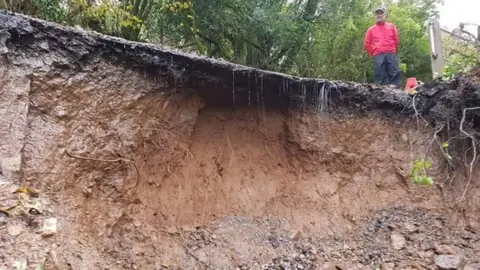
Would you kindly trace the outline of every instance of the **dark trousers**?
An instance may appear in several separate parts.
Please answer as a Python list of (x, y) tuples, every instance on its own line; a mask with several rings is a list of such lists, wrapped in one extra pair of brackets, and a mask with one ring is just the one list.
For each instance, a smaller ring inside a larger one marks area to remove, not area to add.
[(400, 83), (400, 71), (398, 61), (396, 54), (388, 53), (380, 54), (373, 57), (374, 71), (375, 83), (383, 85), (393, 84), (398, 86)]

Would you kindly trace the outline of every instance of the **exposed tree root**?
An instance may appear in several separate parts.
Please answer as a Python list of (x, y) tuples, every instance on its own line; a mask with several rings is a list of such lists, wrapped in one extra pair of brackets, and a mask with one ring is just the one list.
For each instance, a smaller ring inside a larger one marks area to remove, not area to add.
[(474, 107), (470, 108), (464, 108), (463, 113), (460, 125), (460, 131), (465, 135), (470, 138), (472, 143), (473, 155), (471, 160), (469, 164), (468, 179), (467, 184), (459, 201), (463, 201), (465, 197), (472, 180), (473, 168), (475, 161), (476, 163), (477, 157), (477, 152), (476, 145), (477, 143), (475, 137), (471, 134), (465, 131), (463, 127), (465, 122), (467, 110), (468, 111), (476, 110), (480, 109), (480, 107)]
[(91, 157), (82, 156), (74, 154), (72, 154), (69, 150), (65, 150), (65, 152), (69, 157), (83, 160), (94, 161), (112, 163), (119, 162), (123, 162), (127, 163), (132, 164), (135, 169), (136, 173), (136, 176), (134, 184), (127, 188), (126, 187), (126, 192), (128, 192), (133, 189), (136, 188), (139, 182), (140, 174), (140, 172), (135, 162), (131, 160), (123, 158), (109, 159), (103, 159)]
[(417, 124), (417, 128), (419, 125), (419, 118), (421, 118), (425, 123), (427, 127), (429, 125), (428, 121), (427, 121), (421, 116), (416, 107), (415, 102), (416, 95), (414, 95), (412, 99), (412, 106), (415, 112), (414, 118), (415, 117)]

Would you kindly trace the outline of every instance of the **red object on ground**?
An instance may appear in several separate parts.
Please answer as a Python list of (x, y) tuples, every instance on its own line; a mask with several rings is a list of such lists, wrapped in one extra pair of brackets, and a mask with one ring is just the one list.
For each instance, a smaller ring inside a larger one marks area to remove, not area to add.
[(405, 89), (407, 91), (408, 91), (415, 88), (417, 85), (417, 81), (415, 77), (410, 77), (412, 78), (408, 78), (406, 82)]

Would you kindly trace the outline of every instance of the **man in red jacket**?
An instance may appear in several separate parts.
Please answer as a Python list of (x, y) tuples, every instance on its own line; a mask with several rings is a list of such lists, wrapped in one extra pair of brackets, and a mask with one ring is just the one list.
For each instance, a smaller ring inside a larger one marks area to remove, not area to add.
[(398, 32), (394, 24), (386, 22), (386, 9), (383, 7), (379, 7), (375, 11), (376, 24), (368, 29), (365, 36), (364, 47), (368, 54), (373, 58), (375, 83), (380, 84), (389, 84), (400, 85), (400, 73), (397, 55), (396, 56), (399, 44), (399, 39)]

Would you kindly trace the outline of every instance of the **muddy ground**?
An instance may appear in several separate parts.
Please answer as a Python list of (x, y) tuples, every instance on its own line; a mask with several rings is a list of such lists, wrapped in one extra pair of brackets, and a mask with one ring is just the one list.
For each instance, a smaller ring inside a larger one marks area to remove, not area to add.
[[(149, 45), (133, 43), (63, 27), (24, 17), (0, 13), (0, 62), (0, 165), (0, 269), (37, 269), (112, 269), (480, 269), (480, 188), (478, 163), (473, 163), (471, 175), (468, 170), (473, 153), (469, 137), (459, 131), (462, 108), (480, 106), (480, 86), (474, 81), (460, 80), (428, 86), (413, 98), (399, 89), (290, 77), (182, 54)], [(428, 159), (433, 166), (427, 172), (434, 180), (433, 186), (413, 184), (410, 175), (414, 160)], [(473, 113), (467, 120), (464, 129), (474, 136), (480, 129), (478, 119)], [(445, 150), (453, 156), (449, 166)]]

